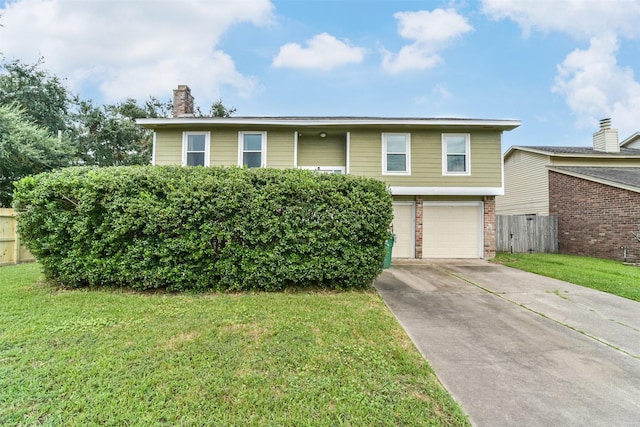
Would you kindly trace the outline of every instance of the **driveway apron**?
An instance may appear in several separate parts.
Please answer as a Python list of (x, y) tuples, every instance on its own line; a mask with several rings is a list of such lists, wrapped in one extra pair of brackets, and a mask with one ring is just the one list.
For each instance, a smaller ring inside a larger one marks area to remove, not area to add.
[(394, 260), (394, 266), (376, 279), (375, 287), (422, 354), (429, 362), (444, 385), (461, 405), (475, 426), (640, 426), (640, 303), (597, 291), (480, 260), (432, 260), (425, 262), (400, 264)]

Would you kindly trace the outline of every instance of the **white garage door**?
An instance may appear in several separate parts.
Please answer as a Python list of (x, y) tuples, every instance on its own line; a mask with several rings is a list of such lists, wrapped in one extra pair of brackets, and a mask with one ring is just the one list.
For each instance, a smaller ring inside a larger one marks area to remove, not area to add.
[(392, 257), (397, 258), (412, 258), (415, 256), (414, 245), (414, 203), (403, 203), (399, 202), (393, 204), (394, 218), (392, 224), (393, 233), (396, 234), (396, 240), (392, 252)]
[(482, 247), (482, 202), (470, 202), (468, 203), (437, 203), (429, 204), (425, 203), (423, 213), (423, 258), (481, 258), (483, 254)]

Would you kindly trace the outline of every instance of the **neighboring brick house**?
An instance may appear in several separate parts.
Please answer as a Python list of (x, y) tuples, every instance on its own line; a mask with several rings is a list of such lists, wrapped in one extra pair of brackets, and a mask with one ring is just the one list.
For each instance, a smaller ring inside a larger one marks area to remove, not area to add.
[(332, 117), (193, 117), (193, 98), (188, 87), (181, 84), (174, 92), (174, 117), (139, 119), (137, 123), (154, 131), (152, 163), (157, 165), (270, 167), (311, 169), (323, 173), (341, 173), (372, 177), (386, 182), (393, 196), (393, 232), (398, 236), (392, 256), (404, 258), (489, 258), (494, 256), (496, 245), (495, 196), (503, 194), (501, 143), (502, 133), (520, 126), (520, 121), (454, 118)]
[(586, 255), (614, 259), (623, 259), (626, 251), (627, 260), (640, 258), (640, 244), (631, 233), (637, 232), (640, 220), (640, 134), (636, 133), (619, 144), (617, 129), (611, 129), (609, 119), (601, 122), (601, 129), (594, 134), (593, 147), (556, 147), (552, 146), (520, 147), (511, 147), (504, 156), (505, 181), (505, 194), (496, 198), (496, 210), (498, 215), (552, 215), (558, 217), (558, 247), (560, 253)]
[(631, 262), (640, 262), (640, 242), (634, 237), (634, 233), (638, 233), (640, 225), (640, 168), (592, 167), (550, 167), (549, 172), (549, 188), (550, 214), (558, 217), (558, 238), (559, 252), (572, 254), (614, 259), (624, 259)]

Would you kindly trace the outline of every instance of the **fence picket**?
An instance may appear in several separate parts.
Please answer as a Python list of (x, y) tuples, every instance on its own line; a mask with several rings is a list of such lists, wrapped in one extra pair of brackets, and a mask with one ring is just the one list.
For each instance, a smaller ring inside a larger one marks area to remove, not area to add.
[(502, 252), (525, 253), (541, 252), (548, 253), (557, 253), (558, 249), (557, 236), (557, 217), (553, 216), (519, 215), (497, 215), (497, 250)]
[(16, 264), (24, 262), (31, 262), (35, 261), (35, 257), (23, 246), (20, 243), (19, 237), (16, 230), (16, 215), (14, 210), (9, 208), (0, 208), (0, 265), (11, 264)]

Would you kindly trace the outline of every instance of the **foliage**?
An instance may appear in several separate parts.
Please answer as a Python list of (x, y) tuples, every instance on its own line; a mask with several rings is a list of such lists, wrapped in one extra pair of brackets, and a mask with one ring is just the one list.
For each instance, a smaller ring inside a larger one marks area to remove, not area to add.
[(569, 255), (536, 253), (537, 254), (524, 254), (498, 253), (494, 261), (508, 266), (565, 281), (616, 295), (640, 302), (640, 267), (625, 265), (618, 261)]
[[(73, 163), (81, 165), (114, 166), (121, 165), (148, 164), (151, 158), (151, 132), (135, 125), (135, 119), (146, 117), (151, 118), (170, 117), (172, 109), (171, 101), (163, 102), (152, 96), (141, 105), (133, 98), (119, 103), (96, 106), (89, 100), (81, 100), (67, 89), (63, 80), (43, 69), (44, 62), (42, 58), (33, 64), (24, 64), (18, 60), (2, 64), (5, 72), (0, 75), (0, 105), (14, 104), (20, 107), (28, 120), (46, 129), (48, 134), (56, 136), (60, 135), (64, 143), (73, 147), (76, 151)], [(211, 105), (210, 114), (215, 117), (228, 117), (236, 112), (235, 108), (228, 108), (219, 100)], [(200, 108), (196, 107), (197, 115), (202, 115)]]
[(71, 125), (70, 118), (70, 112), (77, 99), (72, 95), (59, 78), (42, 69), (43, 60), (42, 58), (33, 64), (25, 64), (17, 60), (2, 65), (6, 72), (0, 75), (0, 105), (14, 104), (20, 107), (30, 121), (46, 129), (50, 135), (57, 135), (59, 131), (65, 132), (69, 130)]
[(25, 178), (16, 184), (15, 205), (19, 212), (19, 232), (26, 245), (42, 264), (47, 277), (69, 286), (112, 285), (139, 289), (166, 288), (170, 290), (204, 289), (231, 290), (277, 290), (292, 286), (322, 286), (336, 289), (368, 287), (381, 270), (388, 230), (392, 218), (391, 197), (383, 183), (373, 179), (353, 176), (317, 174), (309, 171), (268, 169), (155, 167), (154, 166), (119, 168), (72, 168)]
[(158, 108), (163, 108), (162, 104), (152, 98), (142, 107), (138, 106), (136, 100), (129, 99), (122, 103), (96, 107), (89, 101), (83, 101), (79, 103), (78, 113), (75, 118), (77, 134), (75, 140), (77, 152), (77, 163), (84, 165), (111, 166), (143, 164), (149, 164), (151, 157), (151, 132), (136, 125), (135, 119), (145, 117), (152, 117), (158, 114)]
[(228, 108), (224, 105), (221, 99), (218, 100), (211, 105), (210, 112), (210, 117), (229, 117), (236, 113), (236, 108), (232, 107)]
[(0, 267), (0, 425), (129, 426), (333, 426), (340, 425), (469, 426), (466, 417), (435, 376), (375, 291), (207, 294), (132, 293), (105, 289), (92, 291), (64, 290), (36, 283), (41, 278), (38, 264)]
[(14, 181), (28, 175), (46, 171), (69, 164), (72, 153), (70, 148), (57, 138), (50, 136), (46, 129), (31, 122), (26, 114), (21, 108), (14, 105), (0, 105), (0, 205), (7, 207), (11, 206)]

